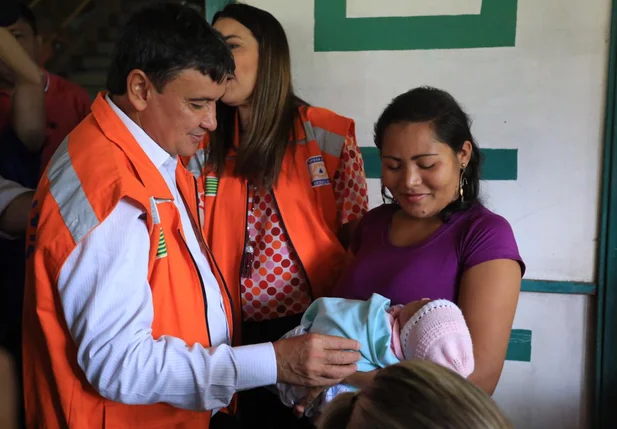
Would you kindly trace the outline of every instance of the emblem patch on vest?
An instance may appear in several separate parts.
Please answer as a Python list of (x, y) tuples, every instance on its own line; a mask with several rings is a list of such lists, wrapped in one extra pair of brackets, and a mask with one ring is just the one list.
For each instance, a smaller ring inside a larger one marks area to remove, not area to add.
[(307, 161), (307, 165), (311, 179), (312, 187), (317, 187), (326, 186), (331, 184), (322, 156), (312, 156)]
[(167, 248), (165, 239), (162, 227), (161, 227), (160, 231), (158, 244), (156, 258), (162, 258), (167, 256)]
[(218, 189), (219, 182), (219, 178), (218, 177), (210, 176), (206, 176), (205, 185), (205, 196), (216, 196)]

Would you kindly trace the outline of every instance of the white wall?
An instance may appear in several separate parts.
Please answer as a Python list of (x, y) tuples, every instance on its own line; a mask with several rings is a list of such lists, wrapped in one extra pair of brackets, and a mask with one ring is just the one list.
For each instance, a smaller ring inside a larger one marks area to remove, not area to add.
[(590, 427), (593, 366), (593, 353), (589, 353), (593, 346), (594, 324), (590, 322), (593, 311), (594, 300), (585, 296), (523, 293), (520, 299), (514, 327), (532, 330), (532, 353), (531, 362), (513, 362), (507, 361), (499, 384), (494, 396), (497, 402), (511, 419), (517, 429), (577, 429)]
[[(610, 0), (519, 0), (516, 47), (451, 50), (344, 52), (313, 52), (314, 0), (247, 0), (252, 4), (270, 11), (283, 23), (290, 41), (296, 88), (301, 96), (313, 104), (326, 107), (356, 119), (358, 140), (361, 146), (372, 146), (372, 125), (391, 98), (415, 86), (430, 85), (450, 91), (474, 117), (473, 131), (482, 148), (517, 148), (519, 152), (518, 180), (510, 182), (487, 182), (482, 186), (488, 207), (505, 216), (512, 224), (523, 256), (528, 266), (526, 278), (569, 281), (595, 281), (595, 271), (601, 147), (609, 30)], [(593, 341), (593, 329), (588, 328), (593, 300), (585, 296), (522, 294), (514, 328), (533, 330), (532, 363), (507, 362), (496, 397), (520, 428), (584, 428), (588, 416), (587, 385), (593, 376), (587, 344)], [(347, 16), (396, 16), (477, 13), (479, 0), (379, 0), (347, 0)], [(372, 206), (380, 203), (378, 180), (369, 183)]]

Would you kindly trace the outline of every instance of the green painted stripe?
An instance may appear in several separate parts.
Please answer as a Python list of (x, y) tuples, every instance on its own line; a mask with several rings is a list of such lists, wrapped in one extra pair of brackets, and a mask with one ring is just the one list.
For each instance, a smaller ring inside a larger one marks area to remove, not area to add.
[(364, 163), (365, 170), (367, 178), (372, 179), (377, 179), (381, 178), (381, 159), (379, 154), (379, 150), (375, 147), (360, 147), (360, 149)]
[[(484, 157), (484, 161), (482, 173), (482, 180), (503, 180), (508, 181), (517, 180), (518, 174), (518, 149), (482, 149), (482, 153)], [(365, 166), (367, 178), (381, 178), (381, 162), (378, 149), (375, 147), (360, 147)]]
[(517, 180), (518, 174), (518, 149), (482, 149), (481, 151), (484, 157), (484, 162), (482, 168), (482, 180), (509, 180), (507, 181)]
[(411, 50), (418, 49), (454, 49), (514, 46), (516, 37), (517, 7), (517, 0), (483, 0), (480, 15), (399, 17), (346, 18), (346, 0), (315, 0), (314, 51), (325, 51)]
[(524, 292), (549, 293), (570, 294), (593, 295), (596, 293), (596, 285), (593, 283), (575, 282), (563, 281), (536, 280), (523, 279), (522, 284), (521, 291)]
[(226, 5), (235, 2), (232, 0), (206, 0), (205, 2), (206, 18), (208, 23), (212, 23), (212, 19), (215, 13), (223, 9)]
[(513, 329), (511, 332), (511, 336), (509, 342), (506, 356), (506, 360), (510, 361), (531, 362), (532, 340), (532, 330)]
[(617, 1), (613, 0), (611, 20), (609, 56), (606, 91), (606, 109), (602, 166), (602, 187), (600, 229), (599, 234), (598, 287), (596, 306), (597, 313), (596, 334), (595, 396), (593, 428), (614, 428), (617, 421), (617, 409), (615, 400), (617, 396), (617, 324), (617, 157)]

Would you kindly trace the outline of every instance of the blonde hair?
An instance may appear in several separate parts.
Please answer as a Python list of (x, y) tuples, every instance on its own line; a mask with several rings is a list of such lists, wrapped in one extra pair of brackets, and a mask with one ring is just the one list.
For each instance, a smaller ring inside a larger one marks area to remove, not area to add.
[(413, 360), (400, 363), (381, 370), (370, 385), (359, 392), (341, 394), (327, 407), (320, 421), (319, 429), (404, 429), (408, 428), (421, 429), (447, 428), (454, 429), (509, 429), (513, 428), (490, 397), (479, 388), (452, 371), (428, 361)]

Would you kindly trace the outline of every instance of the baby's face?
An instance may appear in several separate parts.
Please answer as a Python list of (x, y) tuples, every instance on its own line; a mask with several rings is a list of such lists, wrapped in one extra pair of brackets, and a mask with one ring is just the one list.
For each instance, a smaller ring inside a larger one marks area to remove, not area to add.
[(402, 309), (399, 315), (399, 322), (401, 329), (403, 328), (408, 321), (412, 318), (414, 314), (418, 311), (431, 300), (427, 298), (417, 301), (413, 301), (405, 305)]

